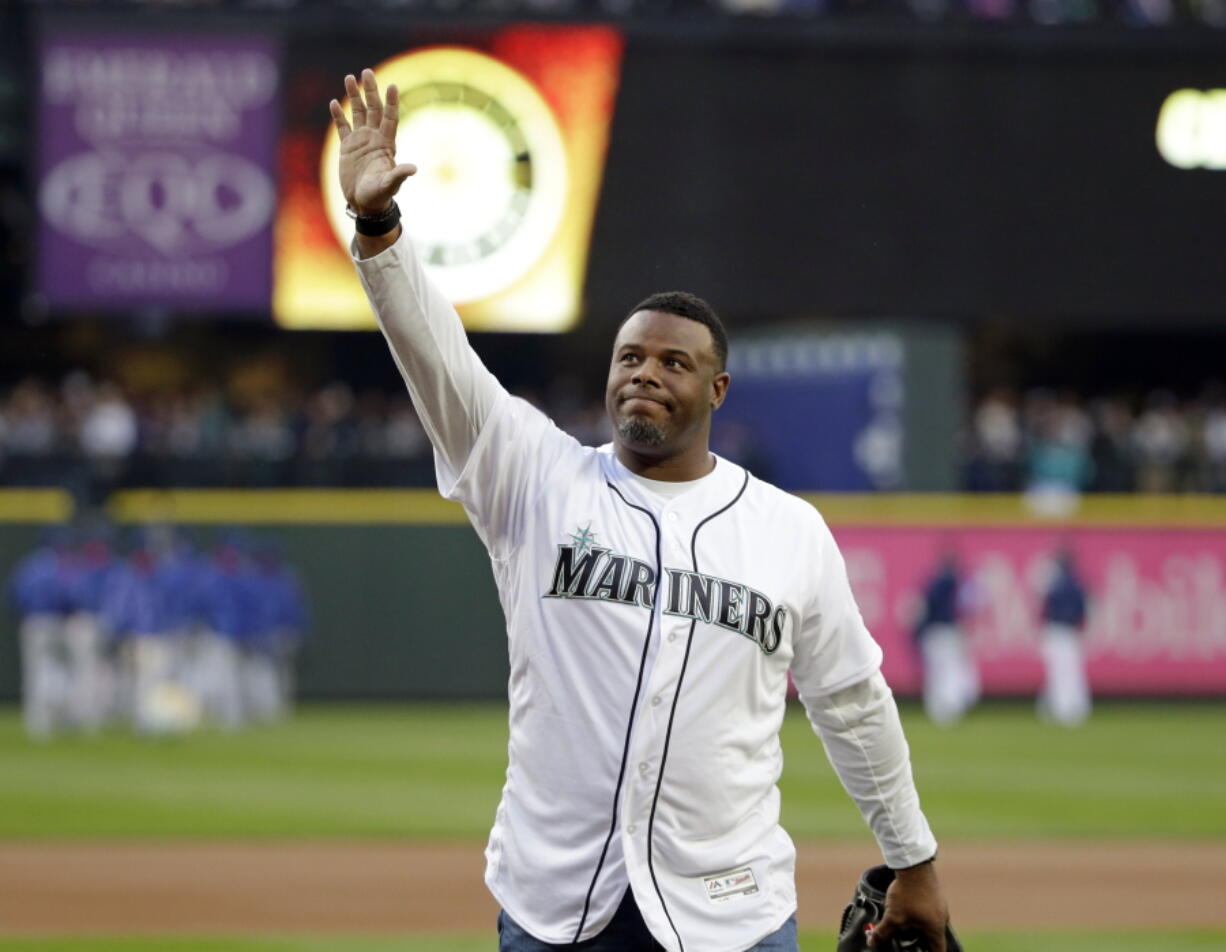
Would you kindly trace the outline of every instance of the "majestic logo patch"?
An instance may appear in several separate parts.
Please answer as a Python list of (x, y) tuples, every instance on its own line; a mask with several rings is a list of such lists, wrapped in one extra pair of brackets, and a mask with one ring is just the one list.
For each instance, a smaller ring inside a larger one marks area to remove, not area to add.
[[(688, 618), (736, 632), (754, 642), (766, 654), (772, 654), (782, 641), (788, 616), (786, 605), (775, 606), (766, 595), (739, 583), (687, 570), (665, 568), (666, 584), (663, 612), (668, 615)], [(657, 582), (656, 571), (651, 563), (615, 552), (598, 544), (590, 523), (568, 535), (569, 543), (559, 545), (550, 585), (544, 597), (611, 601), (650, 609), (654, 604)]]
[(703, 882), (709, 901), (719, 903), (744, 898), (758, 893), (759, 889), (752, 868), (744, 867), (736, 870), (703, 877)]

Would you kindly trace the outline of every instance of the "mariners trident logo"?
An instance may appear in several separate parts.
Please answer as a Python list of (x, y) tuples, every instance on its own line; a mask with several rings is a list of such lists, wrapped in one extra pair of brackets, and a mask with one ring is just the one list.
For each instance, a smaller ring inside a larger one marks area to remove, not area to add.
[[(766, 654), (772, 654), (782, 641), (788, 616), (787, 606), (777, 606), (764, 594), (739, 583), (683, 569), (665, 568), (666, 582), (664, 614), (688, 618), (735, 632), (752, 641)], [(615, 552), (600, 544), (590, 522), (567, 535), (568, 541), (559, 545), (550, 587), (543, 597), (608, 601), (650, 609), (654, 602), (658, 580), (653, 563)]]

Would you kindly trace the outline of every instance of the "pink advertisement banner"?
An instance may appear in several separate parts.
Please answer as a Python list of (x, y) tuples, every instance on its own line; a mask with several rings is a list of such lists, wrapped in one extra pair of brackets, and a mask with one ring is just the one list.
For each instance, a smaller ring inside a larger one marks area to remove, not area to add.
[(1042, 665), (1037, 652), (1043, 589), (1052, 572), (1052, 556), (1062, 545), (1072, 551), (1089, 599), (1084, 644), (1091, 687), (1097, 693), (1115, 695), (1226, 694), (1226, 531), (1110, 528), (891, 528), (834, 526), (865, 621), (885, 651), (884, 673), (898, 693), (918, 693), (920, 674), (913, 633), (925, 588), (943, 553), (953, 551), (959, 561), (962, 586), (963, 622), (987, 695), (1034, 694), (1042, 683)]

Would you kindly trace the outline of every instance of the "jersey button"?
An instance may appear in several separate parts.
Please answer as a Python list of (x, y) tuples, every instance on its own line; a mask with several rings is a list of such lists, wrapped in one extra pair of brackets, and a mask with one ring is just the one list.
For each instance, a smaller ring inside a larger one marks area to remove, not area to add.
[(676, 522), (679, 518), (678, 514), (674, 511), (670, 511), (666, 513), (666, 517), (670, 522)]
[(639, 769), (640, 773), (645, 774), (649, 771), (649, 764), (645, 762), (640, 762), (638, 770)]
[(626, 834), (633, 835), (636, 831), (636, 826), (633, 824), (631, 824), (626, 827)]
[(667, 637), (668, 642), (674, 642), (677, 636), (675, 632), (670, 632)]
[(661, 703), (662, 699), (658, 694), (651, 699), (651, 703), (653, 706), (657, 706)]

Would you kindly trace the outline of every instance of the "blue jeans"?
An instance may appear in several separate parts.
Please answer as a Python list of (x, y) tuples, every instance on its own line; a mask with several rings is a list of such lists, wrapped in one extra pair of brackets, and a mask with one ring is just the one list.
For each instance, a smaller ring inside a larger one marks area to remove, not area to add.
[[(599, 935), (578, 943), (561, 945), (544, 943), (525, 932), (505, 911), (500, 912), (498, 920), (499, 940), (499, 952), (553, 952), (557, 950), (582, 950), (586, 952), (660, 952), (663, 947), (653, 939), (642, 919), (631, 891), (627, 891), (609, 925)], [(754, 946), (748, 952), (799, 952), (796, 919), (793, 915), (781, 928)]]

